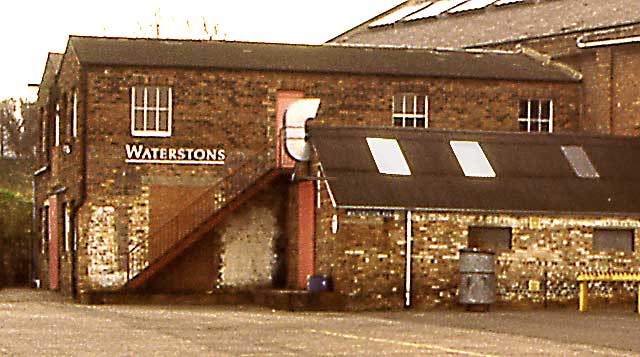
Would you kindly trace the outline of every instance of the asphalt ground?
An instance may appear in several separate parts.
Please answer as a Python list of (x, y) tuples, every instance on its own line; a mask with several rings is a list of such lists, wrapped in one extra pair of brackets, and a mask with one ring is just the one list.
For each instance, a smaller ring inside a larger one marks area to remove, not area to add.
[(629, 309), (595, 309), (582, 315), (573, 309), (516, 311), (492, 311), (488, 313), (472, 313), (459, 310), (342, 313), (277, 311), (248, 306), (79, 305), (48, 291), (23, 289), (0, 289), (0, 355), (5, 356), (301, 356), (341, 355), (518, 356), (552, 355), (557, 356), (617, 356), (640, 355), (640, 316)]

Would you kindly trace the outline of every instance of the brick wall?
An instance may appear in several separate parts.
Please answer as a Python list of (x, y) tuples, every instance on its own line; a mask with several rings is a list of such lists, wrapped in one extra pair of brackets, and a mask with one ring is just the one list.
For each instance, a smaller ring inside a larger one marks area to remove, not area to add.
[(640, 62), (638, 58), (639, 50), (637, 43), (633, 43), (613, 46), (604, 46), (580, 49), (577, 45), (577, 40), (584, 35), (586, 42), (601, 39), (630, 37), (640, 35), (640, 28), (637, 24), (607, 30), (588, 32), (579, 32), (562, 35), (550, 36), (495, 46), (487, 46), (509, 50), (513, 50), (517, 44), (535, 49), (571, 66), (582, 73), (584, 77), (582, 83), (582, 112), (580, 124), (580, 130), (592, 133), (640, 136), (640, 123), (636, 114), (640, 104), (637, 100), (640, 93), (636, 85), (640, 71)]
[[(59, 200), (77, 205), (78, 246), (77, 257), (78, 286), (80, 291), (118, 288), (122, 285), (128, 262), (140, 268), (147, 266), (145, 242), (150, 231), (174, 214), (199, 192), (211, 186), (248, 159), (261, 155), (274, 157), (276, 133), (276, 94), (283, 90), (303, 91), (307, 97), (319, 97), (322, 101), (317, 121), (332, 125), (391, 125), (392, 96), (398, 93), (416, 93), (430, 97), (430, 125), (435, 128), (493, 130), (517, 130), (518, 102), (520, 98), (551, 98), (555, 102), (556, 131), (576, 131), (579, 120), (579, 87), (573, 83), (559, 83), (407, 78), (364, 75), (295, 73), (176, 68), (142, 68), (91, 66), (79, 68), (72, 51), (67, 51), (59, 76), (57, 93), (68, 99), (73, 91), (78, 90), (79, 137), (70, 139), (71, 153), (53, 149), (51, 169), (38, 178), (37, 206), (41, 208), (47, 196), (57, 188), (66, 187)], [(173, 95), (173, 132), (171, 138), (133, 138), (130, 132), (131, 86), (171, 86)], [(224, 166), (153, 165), (134, 165), (125, 163), (125, 144), (169, 147), (223, 147), (228, 157)], [(63, 291), (70, 291), (71, 256), (62, 252)], [(143, 248), (133, 257), (124, 256), (125, 251), (141, 244)], [(70, 116), (62, 118), (61, 126), (65, 127)], [(271, 212), (256, 214), (266, 219)], [(43, 268), (40, 275), (47, 276)]]
[[(316, 223), (315, 244), (316, 274), (327, 274), (331, 276), (335, 291), (347, 297), (347, 309), (400, 309), (404, 304), (405, 245), (406, 239), (404, 214), (400, 212), (386, 212), (382, 214), (375, 212), (370, 217), (333, 210), (326, 184), (322, 183), (319, 187), (320, 208), (316, 207)], [(332, 223), (335, 215), (338, 221), (338, 229), (336, 235), (332, 231)]]
[[(459, 249), (467, 247), (469, 226), (512, 227), (512, 249), (498, 255), (496, 269), (498, 302), (511, 305), (563, 304), (576, 302), (578, 295), (577, 275), (582, 272), (640, 272), (640, 254), (636, 251), (632, 253), (594, 251), (592, 242), (594, 229), (634, 229), (636, 248), (640, 242), (640, 220), (622, 217), (586, 217), (490, 214), (414, 213), (412, 220), (412, 306), (420, 308), (457, 303)], [(337, 212), (325, 205), (319, 212), (319, 222), (316, 241), (318, 259), (317, 274), (332, 274), (336, 291), (349, 297), (353, 308), (401, 308), (403, 301), (405, 271), (406, 217), (404, 212)], [(591, 283), (589, 295), (604, 300), (634, 301), (636, 288), (633, 284)], [(339, 216), (339, 229), (337, 235), (330, 232), (330, 218), (334, 213)]]
[[(56, 220), (61, 228), (64, 224), (64, 220), (62, 207), (66, 203), (74, 212), (82, 199), (83, 189), (83, 152), (79, 149), (84, 146), (84, 123), (79, 119), (78, 124), (77, 135), (73, 136), (72, 119), (73, 101), (74, 93), (77, 93), (77, 118), (83, 117), (86, 102), (82, 94), (84, 89), (81, 69), (73, 51), (68, 50), (60, 67), (58, 76), (54, 78), (52, 73), (46, 73), (43, 80), (45, 86), (41, 87), (37, 105), (42, 114), (42, 119), (46, 120), (45, 133), (49, 147), (49, 154), (38, 150), (38, 168), (47, 167), (47, 169), (34, 178), (36, 185), (35, 194), (37, 245), (34, 249), (37, 255), (34, 277), (40, 280), (43, 286), (48, 286), (49, 282), (48, 241), (46, 234), (46, 227), (42, 227), (43, 219), (42, 212), (51, 196), (56, 194), (59, 217), (49, 217)], [(60, 289), (67, 294), (71, 294), (73, 281), (73, 262), (72, 251), (64, 249), (64, 238), (63, 230), (58, 230), (59, 251)], [(59, 113), (60, 145), (55, 148), (55, 127), (56, 105), (60, 107)]]

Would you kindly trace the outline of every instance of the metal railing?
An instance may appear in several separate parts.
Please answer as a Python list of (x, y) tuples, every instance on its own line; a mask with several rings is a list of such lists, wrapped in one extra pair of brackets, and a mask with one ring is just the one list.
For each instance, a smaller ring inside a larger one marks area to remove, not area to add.
[(129, 252), (127, 268), (127, 281), (130, 281), (147, 268), (151, 266), (192, 232), (223, 209), (244, 191), (260, 178), (276, 167), (276, 163), (272, 154), (268, 152), (263, 155), (254, 156), (227, 170), (228, 174), (221, 179), (213, 186), (199, 196), (195, 200), (176, 215), (155, 231), (149, 233), (148, 238), (134, 246)]
[(579, 312), (586, 312), (588, 308), (588, 283), (597, 281), (608, 282), (633, 282), (637, 283), (638, 287), (637, 313), (640, 314), (640, 273), (618, 273), (597, 272), (593, 273), (580, 273), (577, 278), (579, 285)]

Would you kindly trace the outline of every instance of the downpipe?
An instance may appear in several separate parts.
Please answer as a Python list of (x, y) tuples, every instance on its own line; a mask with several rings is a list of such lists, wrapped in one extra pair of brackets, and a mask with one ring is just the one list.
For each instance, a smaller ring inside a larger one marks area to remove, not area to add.
[(411, 277), (412, 255), (412, 212), (407, 210), (406, 215), (406, 236), (405, 259), (406, 263), (405, 272), (405, 290), (404, 307), (408, 309), (411, 305)]

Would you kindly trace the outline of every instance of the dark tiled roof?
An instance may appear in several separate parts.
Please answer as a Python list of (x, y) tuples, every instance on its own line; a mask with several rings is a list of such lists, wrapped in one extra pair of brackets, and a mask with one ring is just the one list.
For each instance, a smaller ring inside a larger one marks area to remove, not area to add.
[(47, 65), (50, 65), (52, 70), (57, 72), (62, 62), (62, 60), (64, 55), (60, 53), (54, 53), (52, 52), (48, 54)]
[(355, 43), (373, 45), (390, 45), (435, 48), (468, 48), (486, 44), (508, 42), (551, 35), (613, 27), (640, 22), (640, 0), (546, 0), (535, 1), (527, 0), (526, 3), (497, 6), (490, 6), (478, 11), (470, 11), (438, 18), (430, 18), (398, 23), (388, 26), (369, 28), (367, 22), (335, 38), (330, 42), (343, 43)]
[(377, 48), (347, 48), (340, 46), (295, 45), (215, 41), (162, 40), (82, 37), (70, 37), (70, 43), (82, 64), (92, 64), (136, 66), (172, 66), (206, 68), (264, 70), (298, 72), (377, 74), (409, 76), (556, 81), (578, 81), (569, 72), (552, 64), (546, 64), (527, 55), (501, 52), (472, 53), (460, 51), (442, 51)]
[[(640, 140), (636, 138), (580, 136), (576, 135), (439, 131), (419, 129), (383, 128), (334, 128), (310, 126), (310, 136), (338, 206), (358, 208), (373, 207), (393, 207), (413, 209), (482, 211), (501, 212), (544, 212), (578, 214), (640, 215), (640, 160)], [(393, 138), (397, 139), (412, 172), (411, 176), (384, 175), (379, 173), (366, 142), (366, 137)], [(449, 145), (449, 140), (478, 141), (496, 173), (496, 178), (465, 177)], [(590, 179), (577, 177), (561, 150), (562, 145), (581, 145), (601, 177)]]
[(47, 59), (41, 80), (38, 90), (38, 100), (40, 100), (41, 93), (43, 94), (48, 91), (50, 87), (51, 87), (61, 65), (63, 57), (63, 54), (50, 52), (48, 55)]

